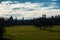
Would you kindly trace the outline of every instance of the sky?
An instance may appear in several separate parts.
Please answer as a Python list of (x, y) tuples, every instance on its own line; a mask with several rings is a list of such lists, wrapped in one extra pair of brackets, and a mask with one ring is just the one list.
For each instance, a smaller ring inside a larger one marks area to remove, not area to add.
[(60, 0), (0, 0), (0, 17), (8, 17), (13, 16), (13, 18), (22, 19), (24, 16), (24, 19), (30, 19), (37, 18), (41, 17), (41, 16), (46, 14), (47, 17), (55, 16), (56, 15), (60, 15)]

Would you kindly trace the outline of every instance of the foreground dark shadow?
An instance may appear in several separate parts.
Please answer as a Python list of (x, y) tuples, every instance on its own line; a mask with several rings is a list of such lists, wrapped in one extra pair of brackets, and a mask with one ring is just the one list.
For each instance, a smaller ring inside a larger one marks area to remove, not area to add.
[(0, 38), (0, 40), (9, 40), (11, 39), (5, 38)]

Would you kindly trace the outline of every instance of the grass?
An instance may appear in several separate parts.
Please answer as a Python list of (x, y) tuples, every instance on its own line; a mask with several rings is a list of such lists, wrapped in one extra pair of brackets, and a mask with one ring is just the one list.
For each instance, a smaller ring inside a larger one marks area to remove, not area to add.
[(50, 33), (47, 31), (41, 30), (37, 30), (35, 27), (35, 30), (33, 26), (16, 26), (12, 27), (14, 26), (6, 28), (6, 33), (4, 34), (4, 38), (7, 38), (11, 40), (60, 40), (60, 32), (55, 32), (57, 30), (58, 31), (59, 30), (60, 31), (60, 27), (59, 26), (55, 26), (55, 27), (51, 29), (54, 30)]

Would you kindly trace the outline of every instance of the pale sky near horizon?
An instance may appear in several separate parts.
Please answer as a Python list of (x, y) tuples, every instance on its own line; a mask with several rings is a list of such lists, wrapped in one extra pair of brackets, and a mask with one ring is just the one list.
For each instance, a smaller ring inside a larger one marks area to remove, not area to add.
[(44, 13), (45, 15), (46, 13), (47, 17), (58, 15), (60, 15), (60, 0), (4, 0), (0, 1), (0, 16), (5, 17), (13, 16), (14, 17), (18, 17), (16, 18), (21, 19), (23, 16), (25, 19), (29, 19), (41, 17)]

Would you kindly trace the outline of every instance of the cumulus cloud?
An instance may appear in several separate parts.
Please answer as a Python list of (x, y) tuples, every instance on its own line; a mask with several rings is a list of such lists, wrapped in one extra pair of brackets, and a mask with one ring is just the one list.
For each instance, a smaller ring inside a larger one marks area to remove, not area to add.
[[(5, 2), (1, 2), (0, 5), (0, 15), (5, 17), (6, 16), (11, 16), (12, 15), (14, 17), (21, 17), (19, 18), (24, 17), (26, 19), (32, 18), (36, 18), (40, 17), (44, 14), (48, 15), (46, 16), (58, 15), (59, 14), (60, 16), (59, 12), (60, 14), (60, 9), (54, 9), (60, 7), (55, 5), (57, 4), (54, 2), (53, 2), (47, 5), (49, 6), (45, 7), (44, 8), (45, 3), (33, 3), (29, 2), (21, 3), (16, 1), (12, 2), (13, 1), (3, 1)], [(55, 0), (53, 0), (53, 1), (54, 1)]]

